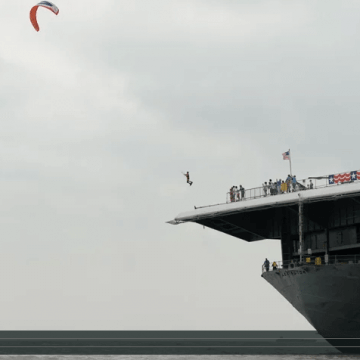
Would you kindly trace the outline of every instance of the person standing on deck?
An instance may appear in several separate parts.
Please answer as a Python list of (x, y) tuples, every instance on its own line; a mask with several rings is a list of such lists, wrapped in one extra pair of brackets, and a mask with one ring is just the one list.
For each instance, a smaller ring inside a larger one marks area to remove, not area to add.
[(264, 264), (264, 266), (267, 272), (269, 271), (269, 269), (270, 263), (268, 259), (266, 257)]
[(276, 182), (273, 182), (271, 186), (272, 188), (272, 195), (276, 195), (277, 193), (277, 187)]
[(268, 185), (267, 187), (267, 183), (266, 181), (263, 185), (264, 196), (267, 196), (267, 191)]
[(233, 186), (232, 187), (230, 190), (231, 202), (235, 202), (236, 200), (236, 188), (237, 187)]
[(287, 188), (287, 192), (290, 192), (290, 184), (292, 179), (290, 175), (291, 174), (289, 174), (286, 180)]
[(243, 188), (241, 184), (240, 186), (241, 198), (242, 201), (245, 197), (245, 191), (244, 186)]
[(296, 191), (297, 183), (296, 175), (294, 175), (292, 179), (293, 192)]

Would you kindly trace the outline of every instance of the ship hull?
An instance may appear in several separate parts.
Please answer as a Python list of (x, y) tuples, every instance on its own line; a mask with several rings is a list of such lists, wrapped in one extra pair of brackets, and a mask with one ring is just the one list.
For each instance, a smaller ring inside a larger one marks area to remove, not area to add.
[[(308, 266), (296, 267), (292, 269), (284, 269), (262, 273), (263, 278), (267, 281), (287, 299), (309, 322), (318, 332), (321, 335), (326, 338), (360, 338), (360, 264), (335, 264), (337, 265)], [(334, 339), (328, 341), (336, 346), (344, 343), (344, 341)], [(358, 349), (343, 349), (339, 348), (339, 350), (353, 351)]]

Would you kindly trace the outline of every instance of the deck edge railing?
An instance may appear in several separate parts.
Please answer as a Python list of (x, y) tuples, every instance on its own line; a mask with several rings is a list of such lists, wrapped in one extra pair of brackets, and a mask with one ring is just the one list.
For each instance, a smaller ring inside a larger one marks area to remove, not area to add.
[(339, 174), (333, 174), (315, 177), (310, 177), (306, 179), (285, 181), (286, 186), (280, 187), (275, 181), (271, 184), (264, 184), (260, 187), (246, 189), (235, 186), (226, 194), (226, 203), (250, 200), (270, 196), (283, 195), (288, 193), (311, 190), (316, 189), (343, 184), (352, 183), (360, 179), (360, 171), (351, 171)]
[[(303, 255), (303, 261), (301, 264), (298, 260), (284, 261), (269, 261), (269, 266), (267, 271), (265, 264), (265, 262), (262, 266), (262, 273), (269, 271), (286, 270), (298, 269), (304, 267), (312, 265), (315, 266), (338, 265), (353, 264), (360, 264), (360, 254), (355, 255), (325, 255), (319, 256), (307, 255)], [(275, 262), (276, 266), (273, 266)]]

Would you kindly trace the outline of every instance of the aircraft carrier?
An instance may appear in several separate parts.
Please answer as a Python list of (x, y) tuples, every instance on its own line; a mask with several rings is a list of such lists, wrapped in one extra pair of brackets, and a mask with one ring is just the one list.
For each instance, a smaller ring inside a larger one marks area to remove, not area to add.
[(314, 183), (309, 186), (310, 178), (299, 181), (286, 192), (261, 187), (247, 190), (243, 193), (232, 190), (224, 204), (202, 207), (179, 215), (168, 223), (175, 224), (194, 222), (249, 242), (268, 239), (278, 239), (282, 252), (282, 259), (276, 262), (276, 268), (272, 268), (272, 258), (269, 269), (263, 266), (262, 277), (278, 291), (301, 313), (318, 332), (341, 351), (359, 353), (360, 347), (349, 347), (360, 343), (350, 343), (346, 339), (360, 338), (360, 171), (351, 171), (346, 173), (327, 175), (312, 179)]

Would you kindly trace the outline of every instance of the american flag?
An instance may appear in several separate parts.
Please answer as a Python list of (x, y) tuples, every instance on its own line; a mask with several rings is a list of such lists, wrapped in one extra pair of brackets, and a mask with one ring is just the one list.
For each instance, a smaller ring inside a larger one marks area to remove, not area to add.
[(283, 160), (290, 160), (290, 150), (286, 152), (285, 152), (281, 155), (283, 155)]

